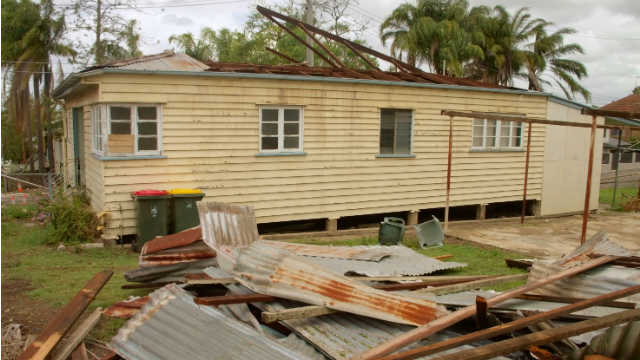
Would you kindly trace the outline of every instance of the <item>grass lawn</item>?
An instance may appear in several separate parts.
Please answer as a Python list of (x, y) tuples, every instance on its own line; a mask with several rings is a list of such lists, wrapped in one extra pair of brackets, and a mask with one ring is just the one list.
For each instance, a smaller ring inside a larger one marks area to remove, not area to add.
[[(60, 307), (67, 303), (96, 273), (108, 269), (115, 273), (89, 307), (89, 312), (98, 307), (105, 308), (132, 295), (139, 296), (147, 295), (150, 289), (128, 290), (120, 289), (125, 282), (123, 272), (137, 267), (138, 259), (137, 255), (129, 250), (118, 247), (99, 249), (68, 248), (59, 252), (55, 247), (42, 245), (47, 233), (46, 227), (32, 223), (24, 217), (17, 219), (3, 209), (2, 226), (2, 281), (19, 280), (28, 280), (32, 288), (25, 293), (32, 298), (44, 301), (54, 307)], [(492, 275), (521, 273), (523, 270), (507, 268), (503, 259), (523, 257), (520, 254), (456, 243), (425, 250), (419, 249), (415, 238), (407, 238), (405, 244), (428, 256), (452, 254), (451, 261), (468, 263), (469, 267), (438, 273), (449, 275)], [(103, 317), (97, 328), (88, 337), (108, 341), (123, 324), (124, 320)], [(376, 237), (364, 237), (331, 242), (304, 239), (297, 242), (333, 245), (373, 245), (378, 243)], [(522, 284), (518, 282), (504, 285), (496, 289), (501, 290)]]
[[(624, 205), (629, 199), (637, 197), (638, 189), (637, 187), (624, 187), (616, 189), (616, 206), (613, 210), (618, 210), (622, 209), (622, 205)], [(607, 189), (600, 189), (599, 202), (602, 203), (611, 204), (613, 197), (613, 188)]]

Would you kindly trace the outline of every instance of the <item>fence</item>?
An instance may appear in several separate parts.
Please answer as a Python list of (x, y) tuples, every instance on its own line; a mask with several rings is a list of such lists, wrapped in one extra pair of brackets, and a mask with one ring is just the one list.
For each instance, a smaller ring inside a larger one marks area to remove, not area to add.
[(2, 189), (5, 194), (9, 193), (20, 192), (25, 189), (33, 189), (44, 194), (52, 199), (55, 189), (62, 185), (62, 177), (53, 173), (18, 173), (8, 174), (2, 173)]

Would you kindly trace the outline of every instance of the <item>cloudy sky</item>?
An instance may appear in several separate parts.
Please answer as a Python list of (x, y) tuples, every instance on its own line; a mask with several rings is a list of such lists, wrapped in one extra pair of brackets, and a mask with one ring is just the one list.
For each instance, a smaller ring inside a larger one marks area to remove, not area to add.
[[(510, 11), (525, 6), (529, 7), (532, 15), (554, 22), (559, 27), (570, 26), (578, 31), (566, 40), (582, 44), (586, 54), (574, 57), (587, 65), (589, 77), (582, 82), (593, 93), (593, 104), (602, 105), (629, 94), (634, 87), (640, 85), (640, 0), (469, 0), (472, 6), (504, 4)], [(224, 27), (239, 29), (257, 3), (267, 7), (287, 0), (189, 0), (170, 2), (166, 0), (138, 0), (139, 11), (123, 13), (126, 17), (139, 19), (142, 37), (142, 49), (145, 54), (171, 49), (168, 39), (170, 35), (188, 32), (198, 33), (202, 27), (207, 26), (217, 29)], [(407, 0), (361, 0), (349, 9), (352, 16), (367, 23), (369, 28), (362, 34), (371, 46), (388, 54), (388, 49), (384, 49), (377, 36), (379, 24), (393, 9)], [(527, 86), (517, 82), (515, 86)], [(560, 94), (557, 90), (549, 89), (553, 92)], [(293, 0), (300, 3), (304, 0)]]

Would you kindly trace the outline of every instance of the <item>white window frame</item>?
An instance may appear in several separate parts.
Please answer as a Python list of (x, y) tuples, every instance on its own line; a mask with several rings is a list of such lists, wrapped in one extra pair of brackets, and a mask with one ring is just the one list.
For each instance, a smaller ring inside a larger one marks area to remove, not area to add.
[[(379, 109), (380, 119), (379, 123), (380, 125), (380, 129), (378, 143), (378, 154), (384, 156), (386, 155), (397, 156), (413, 155), (414, 126), (414, 109), (402, 108), (390, 108), (386, 107)], [(396, 153), (395, 151), (397, 132), (398, 134), (397, 127), (398, 122), (396, 121), (394, 115), (394, 138), (393, 145), (394, 149), (393, 153), (389, 154), (383, 154), (381, 151), (380, 144), (382, 133), (382, 110), (403, 111), (409, 111), (411, 117), (409, 143), (409, 153)]]
[[(510, 121), (496, 120), (496, 127), (495, 142), (493, 146), (487, 146), (487, 124), (490, 119), (474, 118), (472, 122), (472, 130), (471, 134), (472, 138), (472, 150), (516, 150), (523, 149), (523, 145), (525, 141), (524, 124), (523, 122)], [(475, 120), (483, 120), (482, 131), (482, 146), (475, 146), (473, 143), (474, 136)], [(501, 146), (502, 121), (503, 122), (511, 123), (509, 127), (509, 145), (505, 146)], [(521, 127), (520, 138), (520, 146), (513, 146), (514, 138), (512, 132), (513, 126), (514, 124)]]
[[(95, 154), (102, 155), (105, 153), (105, 150), (107, 138), (105, 131), (106, 130), (105, 123), (105, 107), (101, 104), (96, 104), (91, 107), (92, 125), (92, 149)], [(98, 146), (98, 140), (100, 140), (100, 146)]]
[[(130, 155), (160, 155), (162, 152), (162, 121), (163, 117), (161, 104), (153, 103), (148, 104), (142, 103), (110, 103), (105, 105), (105, 112), (107, 128), (107, 134), (111, 134), (111, 128), (110, 107), (131, 107), (132, 118), (131, 131), (134, 136), (134, 152)], [(138, 132), (138, 121), (139, 123), (137, 107), (156, 107), (157, 119), (157, 150), (138, 150), (138, 141), (139, 137)], [(123, 154), (124, 156), (128, 154)]]
[[(303, 152), (304, 136), (304, 108), (300, 106), (259, 106), (259, 153), (269, 153), (273, 154), (282, 153), (294, 153)], [(263, 110), (278, 110), (278, 128), (277, 132), (278, 144), (278, 149), (269, 149), (263, 150), (262, 142), (263, 138), (262, 130), (263, 126)], [(297, 149), (288, 148), (284, 149), (284, 110), (299, 110), (299, 132), (298, 134), (299, 140)]]

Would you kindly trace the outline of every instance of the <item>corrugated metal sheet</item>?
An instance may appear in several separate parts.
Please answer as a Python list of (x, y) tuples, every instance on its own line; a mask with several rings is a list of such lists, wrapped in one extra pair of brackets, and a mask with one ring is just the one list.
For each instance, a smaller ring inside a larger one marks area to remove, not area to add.
[(213, 266), (217, 266), (217, 258), (210, 258), (202, 260), (189, 262), (184, 262), (167, 265), (149, 266), (138, 267), (137, 269), (125, 272), (124, 276), (127, 281), (136, 282), (159, 282), (180, 281), (184, 281), (184, 275), (187, 274), (200, 273), (205, 268)]
[[(466, 291), (452, 294), (439, 295), (432, 299), (437, 303), (449, 306), (466, 306), (476, 304), (476, 296), (481, 296), (488, 299), (500, 293), (489, 291)], [(509, 299), (493, 307), (495, 309), (505, 310), (542, 311), (547, 311), (564, 306), (567, 304), (553, 302), (519, 299)], [(599, 317), (609, 315), (626, 309), (601, 306), (595, 306), (575, 312), (571, 315), (583, 317)]]
[(202, 234), (200, 226), (196, 227), (172, 234), (155, 238), (145, 243), (141, 250), (141, 255), (147, 255), (168, 249), (185, 246), (193, 243), (202, 239)]
[(264, 240), (268, 245), (288, 250), (297, 255), (315, 257), (332, 258), (367, 261), (379, 261), (393, 254), (387, 246), (332, 246), (320, 245), (302, 244), (276, 241)]
[[(350, 359), (363, 352), (413, 329), (411, 326), (401, 325), (355, 315), (341, 313), (306, 319), (282, 321), (284, 324), (300, 336), (306, 339), (331, 359), (340, 360)], [(458, 336), (460, 335), (447, 330), (429, 337), (428, 341), (423, 341), (404, 348), (408, 349)], [(472, 348), (471, 344), (428, 356), (421, 357), (420, 359), (434, 358), (446, 353)], [(269, 311), (278, 311), (286, 308), (282, 303), (270, 303), (265, 305)], [(502, 356), (495, 359), (507, 359)]]
[(589, 255), (596, 254), (622, 256), (626, 256), (639, 255), (609, 240), (604, 232), (599, 232), (590, 238), (572, 252), (555, 261), (554, 264), (559, 265), (571, 265), (580, 263), (589, 259)]
[[(575, 276), (559, 280), (532, 291), (531, 294), (550, 295), (555, 296), (559, 295), (578, 298), (590, 298), (632, 286), (640, 285), (640, 269), (637, 269), (613, 265), (604, 265)], [(539, 261), (533, 264), (528, 279), (529, 283), (545, 278), (552, 274), (560, 272), (564, 267)], [(629, 301), (640, 303), (640, 293), (621, 299), (621, 301)]]
[(263, 241), (252, 243), (249, 247), (239, 250), (233, 275), (240, 283), (256, 292), (317, 305), (323, 305), (333, 309), (403, 324), (421, 325), (446, 314), (446, 309), (432, 302), (403, 296), (375, 289), (327, 270), (285, 250), (270, 246)]
[(276, 341), (282, 344), (282, 345), (295, 352), (303, 355), (310, 359), (317, 360), (323, 360), (327, 359), (323, 354), (319, 352), (311, 345), (301, 338), (296, 334), (292, 332), (290, 335), (281, 339), (277, 339)]
[(253, 329), (225, 315), (216, 308), (196, 305), (189, 293), (173, 284), (153, 292), (150, 296), (150, 301), (130, 320), (123, 326), (112, 340), (110, 346), (121, 356), (129, 360), (172, 359), (267, 359), (307, 359), (304, 355), (296, 353), (279, 343), (260, 334)]
[(640, 358), (640, 321), (634, 321), (621, 326), (612, 327), (608, 329), (603, 333), (593, 338), (589, 345), (572, 354), (570, 359), (575, 360), (583, 359), (586, 355), (595, 354), (601, 355), (621, 360), (635, 360)]
[(144, 255), (140, 255), (139, 260), (139, 266), (146, 266), (166, 265), (184, 262), (189, 262), (216, 257), (216, 252), (201, 241), (195, 241), (197, 242), (187, 245), (158, 251), (151, 254)]
[(429, 274), (438, 271), (463, 267), (468, 266), (463, 263), (444, 261), (440, 261), (423, 255), (409, 248), (400, 246), (387, 246), (384, 249), (392, 254), (384, 258), (377, 262), (361, 261), (356, 261), (345, 259), (337, 259), (313, 257), (305, 257), (309, 261), (340, 274), (352, 273), (369, 276), (397, 276), (410, 275), (415, 276)]
[(110, 68), (119, 68), (129, 70), (156, 71), (203, 71), (209, 68), (208, 66), (197, 60), (183, 53), (175, 53), (172, 51), (166, 51), (161, 53), (114, 61), (86, 68), (81, 72), (85, 72), (99, 69)]

